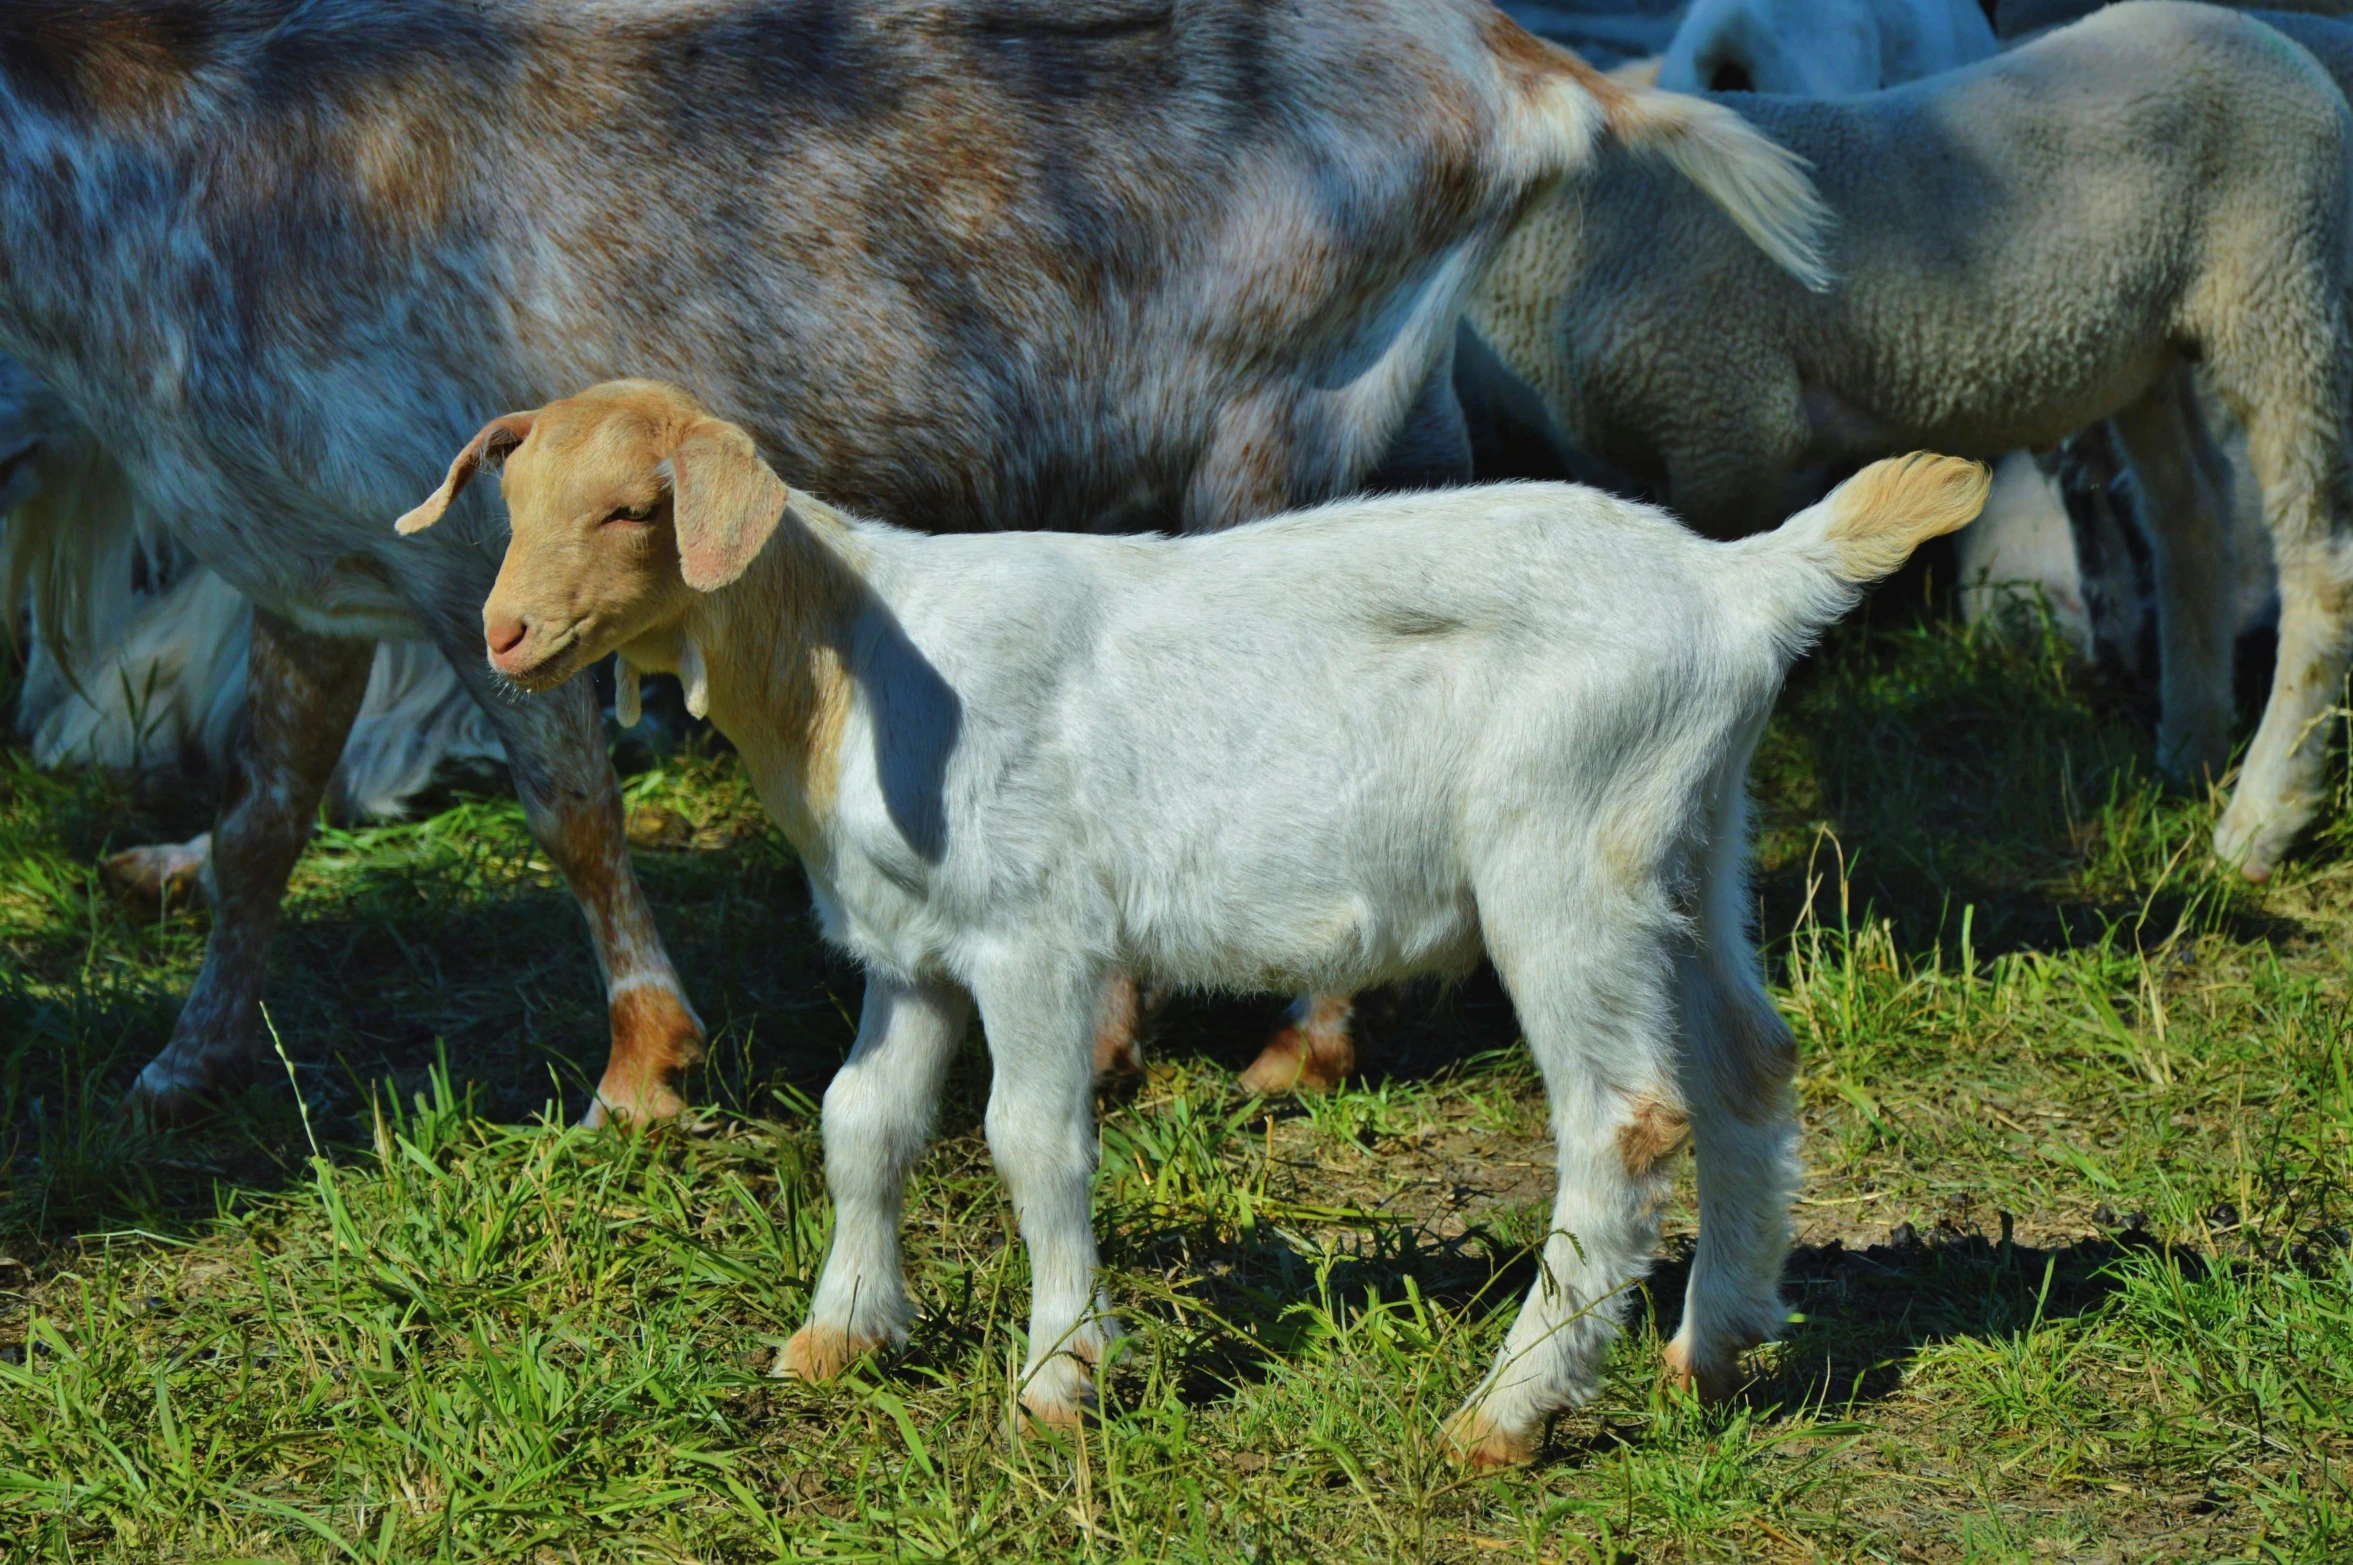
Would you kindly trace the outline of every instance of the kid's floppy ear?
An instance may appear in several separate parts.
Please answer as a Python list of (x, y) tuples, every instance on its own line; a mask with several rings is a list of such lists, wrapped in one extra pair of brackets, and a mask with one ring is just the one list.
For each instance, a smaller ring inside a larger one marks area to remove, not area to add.
[(789, 498), (788, 488), (760, 457), (750, 437), (737, 426), (705, 418), (688, 428), (670, 459), (674, 501), (673, 512), (682, 579), (692, 589), (708, 593), (737, 579), (768, 542), (782, 517)]
[(414, 534), (436, 523), (485, 461), (500, 461), (531, 434), (536, 417), (536, 411), (508, 414), (485, 425), (452, 461), (444, 481), (425, 501), (396, 520), (396, 531), (403, 535)]

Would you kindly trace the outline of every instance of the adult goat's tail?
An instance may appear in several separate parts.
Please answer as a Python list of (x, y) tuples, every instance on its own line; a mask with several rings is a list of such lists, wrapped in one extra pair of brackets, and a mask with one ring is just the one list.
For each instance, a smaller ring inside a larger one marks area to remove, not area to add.
[(1794, 653), (1855, 604), (1864, 585), (1896, 572), (1921, 544), (1970, 523), (1982, 509), (1992, 478), (1982, 463), (1949, 456), (1915, 453), (1870, 464), (1833, 490), (1824, 500), (1788, 519), (1780, 529), (1729, 546), (1739, 558), (1733, 569), (1744, 584), (1742, 599), (1758, 605), (1773, 636)]
[(1806, 160), (1776, 143), (1725, 105), (1604, 75), (1567, 51), (1527, 40), (1547, 52), (1553, 66), (1539, 94), (1546, 116), (1567, 139), (1567, 168), (1579, 168), (1589, 159), (1596, 124), (1631, 149), (1663, 159), (1711, 199), (1775, 263), (1810, 289), (1824, 291), (1832, 281), (1824, 250), (1833, 216), (1811, 181)]

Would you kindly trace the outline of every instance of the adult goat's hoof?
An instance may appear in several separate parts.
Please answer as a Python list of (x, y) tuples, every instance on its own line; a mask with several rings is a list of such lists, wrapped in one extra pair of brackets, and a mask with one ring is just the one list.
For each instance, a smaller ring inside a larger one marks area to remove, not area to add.
[(1341, 1087), (1356, 1068), (1356, 1042), (1352, 1030), (1353, 1007), (1347, 999), (1318, 996), (1301, 1009), (1305, 1012), (1271, 1038), (1255, 1061), (1238, 1078), (1242, 1088), (1263, 1097), (1295, 1092), (1327, 1093)]
[(1745, 1383), (1739, 1365), (1742, 1346), (1729, 1346), (1717, 1352), (1696, 1351), (1679, 1336), (1667, 1345), (1664, 1356), (1668, 1378), (1677, 1388), (1693, 1393), (1703, 1404), (1714, 1405), (1728, 1401), (1736, 1395)]
[(117, 902), (134, 915), (145, 920), (207, 900), (206, 873), (210, 859), (209, 832), (185, 843), (148, 845), (120, 851), (101, 862), (101, 878)]
[(205, 1117), (212, 1109), (212, 1099), (220, 1085), (209, 1073), (159, 1057), (146, 1065), (118, 1103), (115, 1112), (119, 1122), (140, 1126), (178, 1126)]

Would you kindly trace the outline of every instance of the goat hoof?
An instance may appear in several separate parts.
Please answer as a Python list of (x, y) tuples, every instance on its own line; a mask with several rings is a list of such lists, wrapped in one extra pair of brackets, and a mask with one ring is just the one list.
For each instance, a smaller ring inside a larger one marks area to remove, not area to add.
[(1353, 1008), (1346, 999), (1315, 997), (1304, 1020), (1292, 1022), (1276, 1034), (1238, 1080), (1242, 1088), (1257, 1095), (1275, 1096), (1293, 1092), (1329, 1092), (1340, 1088), (1356, 1068), (1356, 1042), (1351, 1030)]
[(219, 1085), (207, 1074), (159, 1057), (146, 1065), (116, 1106), (116, 1119), (122, 1123), (146, 1126), (180, 1126), (205, 1116), (211, 1109), (210, 1098)]
[(704, 1057), (703, 1029), (681, 994), (665, 983), (654, 983), (624, 990), (609, 1002), (612, 1048), (604, 1075), (582, 1124), (590, 1129), (610, 1124), (636, 1129), (675, 1119), (686, 1111), (689, 1103), (675, 1086), (684, 1073)]
[(788, 1341), (771, 1369), (771, 1376), (820, 1383), (834, 1379), (859, 1358), (881, 1347), (882, 1339), (854, 1335), (842, 1329), (811, 1324), (799, 1329)]
[(1745, 1349), (1737, 1344), (1720, 1353), (1704, 1354), (1696, 1352), (1680, 1337), (1666, 1346), (1664, 1357), (1668, 1378), (1677, 1388), (1694, 1394), (1703, 1405), (1717, 1405), (1731, 1400), (1745, 1383), (1739, 1369), (1739, 1355)]
[(665, 1084), (658, 1083), (649, 1088), (622, 1089), (602, 1084), (580, 1122), (583, 1128), (600, 1128), (610, 1125), (625, 1129), (641, 1129), (673, 1120), (686, 1113), (689, 1105), (681, 1095)]
[(2215, 831), (2214, 848), (2217, 858), (2236, 869), (2249, 883), (2262, 884), (2270, 880), (2308, 812), (2276, 808), (2266, 820), (2250, 820), (2235, 807), (2227, 810)]
[(1534, 1459), (1537, 1442), (1533, 1433), (1515, 1433), (1507, 1430), (1476, 1409), (1464, 1409), (1449, 1421), (1447, 1432), (1453, 1458), (1473, 1468), (1492, 1469), (1526, 1464)]
[(209, 864), (210, 844), (209, 833), (185, 843), (148, 845), (124, 850), (101, 861), (101, 878), (117, 902), (133, 915), (147, 920), (205, 901), (204, 873)]

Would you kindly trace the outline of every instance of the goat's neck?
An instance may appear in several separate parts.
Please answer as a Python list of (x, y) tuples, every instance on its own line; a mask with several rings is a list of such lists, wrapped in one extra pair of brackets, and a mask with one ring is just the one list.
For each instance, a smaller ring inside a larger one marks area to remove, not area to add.
[(849, 640), (866, 587), (855, 566), (857, 541), (837, 512), (797, 495), (775, 538), (736, 582), (698, 599), (673, 627), (632, 647), (626, 653), (638, 666), (691, 675), (699, 662), (708, 715), (745, 758), (763, 799), (804, 859), (821, 859), (839, 783), (839, 743), (852, 701)]

